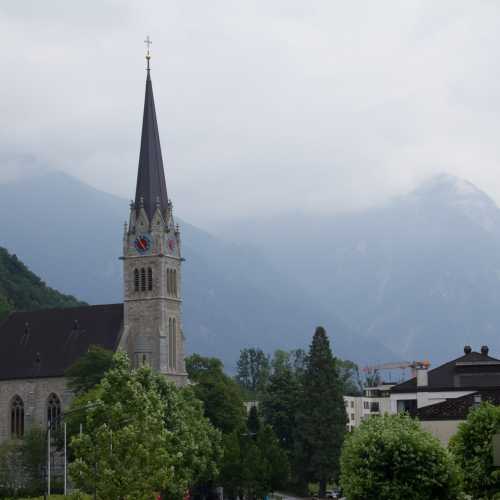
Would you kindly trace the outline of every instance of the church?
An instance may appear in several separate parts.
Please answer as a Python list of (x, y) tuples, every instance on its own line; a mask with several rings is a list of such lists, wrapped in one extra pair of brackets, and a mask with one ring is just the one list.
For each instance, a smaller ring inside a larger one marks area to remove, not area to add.
[(99, 305), (65, 309), (52, 309), (29, 312), (13, 312), (0, 326), (0, 442), (12, 437), (22, 437), (31, 426), (45, 427), (67, 409), (73, 396), (66, 386), (65, 371), (94, 344), (113, 351), (125, 351), (134, 367), (148, 365), (178, 385), (185, 385), (187, 381), (184, 359), (184, 337), (182, 328), (181, 247), (180, 231), (173, 218), (173, 206), (167, 192), (150, 71), (150, 56), (148, 50), (146, 85), (140, 150), (135, 198), (131, 203), (129, 222), (125, 224), (123, 236), (123, 268), (124, 302), (119, 304)]

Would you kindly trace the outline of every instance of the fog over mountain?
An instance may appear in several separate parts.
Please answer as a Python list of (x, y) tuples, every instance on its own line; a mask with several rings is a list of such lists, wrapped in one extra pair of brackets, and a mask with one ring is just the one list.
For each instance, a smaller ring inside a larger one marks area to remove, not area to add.
[[(320, 303), (298, 284), (298, 276), (282, 274), (267, 260), (266, 251), (258, 252), (248, 244), (232, 244), (179, 220), (183, 242), (183, 254), (186, 259), (183, 269), (184, 325), (188, 351), (221, 357), (229, 369), (233, 368), (241, 347), (258, 346), (269, 352), (279, 348), (288, 349), (308, 346), (316, 325), (323, 324), (329, 332), (334, 349), (339, 355), (361, 361), (370, 360), (375, 352), (378, 360), (393, 356), (379, 341), (367, 339), (339, 320), (330, 304)], [(93, 304), (122, 301), (122, 271), (119, 259), (122, 249), (123, 224), (128, 215), (128, 201), (95, 189), (65, 174), (44, 171), (45, 173), (0, 185), (0, 211), (3, 215), (0, 236), (0, 244), (16, 254), (51, 286)]]
[(316, 298), (319, 304), (329, 307), (351, 327), (383, 343), (404, 358), (430, 358), (434, 363), (458, 356), (464, 344), (469, 343), (477, 349), (482, 344), (489, 344), (494, 355), (500, 354), (500, 211), (490, 197), (469, 182), (449, 175), (438, 175), (407, 195), (400, 197), (380, 207), (355, 213), (325, 217), (294, 214), (273, 219), (245, 220), (224, 228), (224, 235), (240, 241), (246, 241), (250, 233), (243, 228), (251, 227), (252, 241), (281, 272), (293, 275), (301, 284), (305, 292)]

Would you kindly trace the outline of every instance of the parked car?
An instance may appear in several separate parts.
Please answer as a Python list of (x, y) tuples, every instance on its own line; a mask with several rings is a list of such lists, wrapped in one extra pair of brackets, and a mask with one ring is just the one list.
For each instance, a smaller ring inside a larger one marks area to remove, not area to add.
[(335, 500), (340, 499), (341, 495), (340, 491), (336, 489), (332, 490), (327, 490), (326, 493), (326, 498)]

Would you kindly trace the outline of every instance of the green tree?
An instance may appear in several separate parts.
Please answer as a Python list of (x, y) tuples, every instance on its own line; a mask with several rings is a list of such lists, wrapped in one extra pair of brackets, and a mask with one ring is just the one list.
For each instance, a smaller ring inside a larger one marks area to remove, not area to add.
[(500, 407), (494, 406), (489, 403), (483, 403), (477, 408), (471, 410), (466, 421), (460, 424), (457, 432), (450, 441), (449, 447), (454, 456), (464, 473), (464, 490), (475, 499), (491, 499), (500, 497), (500, 474), (498, 470), (493, 464), (492, 441), (493, 435), (499, 432), (500, 426)]
[(302, 378), (302, 385), (296, 425), (296, 450), (297, 470), (304, 483), (315, 481), (319, 482), (321, 496), (325, 496), (326, 486), (328, 481), (335, 478), (338, 473), (338, 464), (347, 421), (343, 397), (343, 388), (330, 347), (329, 341), (324, 328), (318, 327), (314, 334), (307, 359), (305, 372)]
[(276, 351), (273, 357), (272, 364), (272, 373), (262, 398), (261, 410), (264, 419), (273, 429), (279, 441), (280, 445), (290, 453), (294, 451), (294, 437), (296, 426), (296, 415), (298, 407), (301, 386), (300, 377), (300, 373), (302, 373), (302, 367), (297, 368), (294, 362), (295, 357), (293, 353), (289, 353), (284, 351)]
[(270, 363), (269, 358), (261, 349), (251, 348), (247, 348), (240, 351), (240, 356), (237, 365), (237, 371), (236, 380), (241, 387), (245, 390), (249, 397), (256, 398), (262, 393), (267, 383), (270, 372)]
[(251, 499), (261, 498), (270, 492), (283, 486), (287, 481), (289, 473), (289, 467), (288, 458), (284, 450), (280, 447), (277, 439), (271, 427), (267, 425), (262, 425), (256, 407), (252, 407), (247, 420), (246, 432), (240, 435), (240, 455), (242, 463), (242, 484), (244, 496)]
[(342, 360), (337, 357), (336, 362), (340, 378), (343, 385), (343, 394), (351, 396), (358, 396), (362, 395), (363, 385), (359, 370), (358, 365), (349, 360)]
[(419, 423), (404, 414), (376, 417), (365, 420), (346, 440), (341, 454), (341, 485), (344, 493), (349, 500), (407, 500), (455, 500), (461, 498), (460, 472), (450, 453), (430, 434), (422, 430)]
[(129, 499), (150, 499), (154, 491), (166, 491), (171, 498), (180, 498), (189, 485), (212, 476), (217, 472), (215, 463), (220, 459), (220, 435), (203, 416), (201, 406), (194, 398), (192, 392), (178, 390), (161, 375), (155, 373), (148, 367), (130, 371), (127, 355), (120, 353), (115, 356), (113, 366), (105, 375), (100, 384), (93, 390), (94, 400), (86, 409), (84, 432), (73, 437), (71, 443), (76, 458), (70, 467), (71, 477), (77, 486), (84, 490), (95, 488), (100, 498)]
[(8, 316), (12, 309), (12, 305), (11, 304), (5, 297), (0, 295), (0, 322), (2, 321)]
[(222, 363), (215, 358), (202, 357), (196, 353), (186, 359), (186, 367), (190, 380), (195, 383), (193, 389), (195, 394), (204, 404), (205, 415), (215, 427), (224, 433), (229, 434), (245, 426), (246, 413), (240, 390), (236, 382), (224, 373)]
[(92, 345), (87, 352), (82, 356), (71, 366), (67, 369), (65, 374), (68, 380), (68, 387), (78, 395), (85, 393), (99, 384), (104, 375), (113, 365), (113, 352), (98, 346)]

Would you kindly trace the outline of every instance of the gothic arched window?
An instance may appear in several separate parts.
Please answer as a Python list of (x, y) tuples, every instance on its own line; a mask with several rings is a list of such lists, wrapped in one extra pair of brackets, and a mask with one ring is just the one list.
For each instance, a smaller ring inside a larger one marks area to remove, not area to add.
[(172, 318), (169, 318), (168, 327), (168, 341), (169, 343), (168, 348), (169, 368), (173, 368), (173, 345), (172, 324)]
[(172, 324), (173, 322), (172, 329), (172, 346), (173, 356), (172, 354), (173, 360), (173, 368), (176, 369), (177, 359), (177, 338), (176, 323), (176, 319), (174, 318)]
[(59, 397), (55, 393), (51, 393), (48, 398), (47, 403), (47, 421), (48, 425), (53, 429), (57, 428), (60, 424), (61, 407), (61, 403)]
[(146, 272), (145, 268), (141, 268), (141, 291), (146, 291)]
[(15, 395), (11, 402), (11, 436), (14, 437), (21, 438), (24, 434), (24, 405), (23, 401), (20, 396)]
[(167, 269), (167, 294), (169, 295), (171, 294), (171, 290), (170, 273), (170, 269)]
[(152, 268), (148, 268), (148, 290), (151, 291), (153, 287), (153, 277)]
[(137, 292), (139, 291), (139, 285), (140, 281), (139, 276), (139, 271), (138, 269), (134, 269), (134, 291)]
[(172, 282), (173, 288), (173, 294), (176, 298), (177, 296), (177, 281), (176, 270), (173, 270), (172, 274), (172, 278), (173, 284)]

